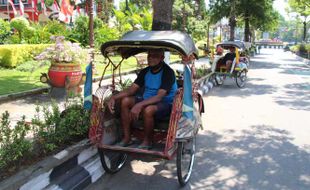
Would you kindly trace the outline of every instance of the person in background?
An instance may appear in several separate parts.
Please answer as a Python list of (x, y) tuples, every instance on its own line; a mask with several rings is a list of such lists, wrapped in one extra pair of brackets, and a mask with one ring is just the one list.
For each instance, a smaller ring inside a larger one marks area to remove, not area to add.
[(231, 68), (234, 58), (235, 60), (236, 55), (235, 51), (235, 47), (229, 47), (229, 52), (225, 54), (224, 58), (223, 59), (223, 63), (227, 64), (226, 65), (226, 72), (229, 72)]

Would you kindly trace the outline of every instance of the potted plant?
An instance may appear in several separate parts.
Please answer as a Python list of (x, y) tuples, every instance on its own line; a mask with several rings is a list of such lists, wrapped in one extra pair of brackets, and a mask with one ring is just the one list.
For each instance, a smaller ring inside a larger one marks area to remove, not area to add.
[(41, 79), (40, 77), (41, 82), (48, 83), (53, 87), (60, 87), (58, 88), (66, 87), (70, 88), (79, 85), (82, 80), (82, 75), (83, 75), (80, 64), (87, 60), (87, 52), (80, 47), (78, 43), (72, 43), (68, 41), (65, 41), (65, 37), (61, 36), (51, 36), (51, 40), (55, 41), (54, 45), (45, 49), (42, 53), (35, 57), (38, 60), (51, 60), (51, 65), (48, 72), (48, 78), (46, 74), (42, 74)]

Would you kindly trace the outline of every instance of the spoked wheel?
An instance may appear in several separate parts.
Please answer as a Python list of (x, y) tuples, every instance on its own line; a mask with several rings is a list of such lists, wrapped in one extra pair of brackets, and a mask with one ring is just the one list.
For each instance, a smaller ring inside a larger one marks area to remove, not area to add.
[(104, 169), (107, 173), (113, 174), (117, 172), (123, 167), (125, 163), (127, 158), (127, 154), (114, 151), (108, 151), (100, 149), (98, 149), (98, 151), (102, 165)]
[(247, 74), (246, 70), (241, 70), (243, 71), (239, 71), (237, 74), (236, 79), (236, 83), (239, 88), (240, 88), (244, 87), (246, 82)]
[(185, 186), (189, 180), (191, 175), (194, 162), (195, 155), (196, 141), (196, 136), (192, 137), (194, 138), (187, 140), (189, 141), (182, 142), (178, 142), (177, 157), (177, 170), (178, 180), (181, 186)]

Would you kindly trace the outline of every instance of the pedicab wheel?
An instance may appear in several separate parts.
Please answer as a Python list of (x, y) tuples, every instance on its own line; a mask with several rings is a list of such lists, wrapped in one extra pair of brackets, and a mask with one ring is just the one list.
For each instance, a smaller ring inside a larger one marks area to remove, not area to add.
[(114, 151), (107, 151), (102, 149), (98, 149), (98, 151), (100, 158), (102, 166), (107, 173), (112, 174), (113, 174), (119, 171), (124, 165), (127, 159), (127, 154)]
[(179, 184), (182, 186), (185, 186), (189, 180), (191, 175), (194, 162), (195, 154), (196, 140), (196, 136), (192, 137), (194, 138), (187, 140), (189, 141), (182, 142), (178, 142), (177, 157), (177, 172)]
[(215, 81), (217, 85), (222, 85), (224, 82), (224, 77), (218, 74), (216, 74), (215, 77)]
[(239, 88), (241, 88), (245, 86), (247, 75), (246, 70), (241, 70), (243, 71), (239, 71), (237, 74), (236, 79), (236, 83)]

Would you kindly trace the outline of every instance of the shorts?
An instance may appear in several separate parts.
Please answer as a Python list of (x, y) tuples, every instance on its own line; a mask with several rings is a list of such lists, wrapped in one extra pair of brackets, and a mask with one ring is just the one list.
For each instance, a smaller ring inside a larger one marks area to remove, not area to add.
[[(161, 101), (153, 105), (157, 105), (157, 109), (158, 108), (155, 114), (155, 119), (156, 119), (160, 120), (165, 118), (169, 116), (171, 112), (172, 106), (173, 105), (168, 103)], [(135, 103), (139, 103), (139, 102), (143, 101), (143, 97), (139, 96), (136, 96), (135, 99)]]

